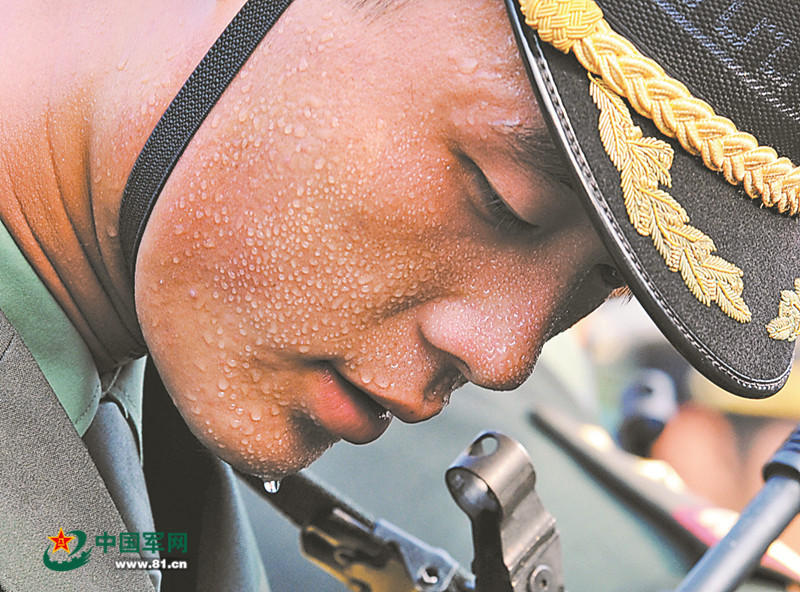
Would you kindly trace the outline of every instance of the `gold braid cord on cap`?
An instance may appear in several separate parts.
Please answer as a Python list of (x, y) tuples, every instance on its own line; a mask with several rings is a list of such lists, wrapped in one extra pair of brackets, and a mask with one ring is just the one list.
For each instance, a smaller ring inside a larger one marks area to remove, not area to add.
[(658, 185), (671, 186), (670, 170), (673, 159), (673, 147), (661, 140), (643, 136), (641, 129), (634, 125), (629, 111), (622, 99), (611, 90), (606, 83), (589, 74), (591, 96), (600, 110), (599, 130), (602, 143), (612, 162), (621, 174), (621, 183), (625, 206), (630, 220), (639, 234), (650, 237), (671, 271), (679, 271), (685, 284), (699, 301), (708, 306), (714, 301), (727, 316), (743, 323), (751, 321), (751, 312), (741, 296), (743, 288), (742, 270), (733, 264), (711, 253), (716, 250), (712, 239), (696, 228), (688, 224), (689, 218), (683, 207)]
[(773, 148), (760, 145), (753, 135), (738, 130), (733, 122), (726, 118), (716, 115), (712, 107), (700, 99), (693, 97), (682, 83), (668, 76), (656, 62), (640, 53), (630, 42), (614, 31), (604, 19), (600, 8), (591, 0), (519, 0), (528, 25), (537, 30), (540, 38), (565, 53), (572, 51), (582, 66), (592, 73), (600, 76), (615, 93), (626, 98), (637, 112), (653, 121), (662, 133), (678, 140), (683, 148), (693, 154), (702, 156), (703, 162), (709, 169), (723, 173), (727, 181), (735, 185), (741, 183), (750, 198), (760, 198), (766, 207), (775, 207), (779, 212), (796, 215), (800, 209), (800, 170), (788, 158), (780, 157)]

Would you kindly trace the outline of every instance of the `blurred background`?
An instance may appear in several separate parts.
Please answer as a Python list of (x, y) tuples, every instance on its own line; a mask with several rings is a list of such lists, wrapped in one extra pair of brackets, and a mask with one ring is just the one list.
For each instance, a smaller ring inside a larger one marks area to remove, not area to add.
[[(455, 392), (448, 408), (439, 416), (422, 424), (406, 425), (396, 420), (380, 440), (362, 447), (340, 442), (309, 470), (372, 516), (388, 520), (432, 545), (444, 548), (466, 568), (473, 557), (469, 521), (453, 502), (444, 483), (444, 471), (482, 429), (498, 430), (520, 441), (531, 455), (537, 475), (537, 491), (549, 512), (554, 515), (560, 532), (567, 589), (573, 592), (604, 590), (663, 590), (676, 585), (698, 557), (699, 549), (687, 544), (674, 525), (662, 519), (603, 476), (591, 470), (534, 419), (536, 409), (559, 409), (578, 421), (600, 426), (622, 451), (668, 463), (677, 474), (665, 473), (671, 480), (717, 507), (740, 511), (762, 486), (761, 468), (800, 420), (800, 377), (796, 370), (781, 393), (763, 401), (748, 401), (721, 391), (688, 366), (667, 342), (635, 301), (615, 299), (546, 345), (533, 376), (516, 391), (496, 393), (468, 385)], [(303, 558), (298, 549), (298, 529), (245, 486), (242, 491), (267, 568), (273, 592), (343, 592), (346, 588)], [(796, 520), (784, 534), (785, 543), (800, 551), (800, 524)], [(741, 590), (781, 590), (786, 588), (756, 580)]]

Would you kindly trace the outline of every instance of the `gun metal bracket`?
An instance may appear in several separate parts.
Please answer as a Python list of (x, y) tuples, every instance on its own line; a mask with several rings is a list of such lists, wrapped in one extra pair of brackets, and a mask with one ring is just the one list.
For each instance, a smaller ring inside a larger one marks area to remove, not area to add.
[(337, 507), (326, 519), (309, 524), (302, 530), (301, 545), (306, 556), (322, 568), (344, 582), (352, 590), (359, 592), (465, 592), (470, 590), (469, 581), (460, 574), (458, 564), (445, 552), (430, 546), (388, 522), (377, 520), (370, 526), (359, 521)]
[(498, 432), (487, 431), (478, 435), (473, 442), (454, 462), (446, 473), (446, 481), (451, 494), (458, 505), (470, 518), (472, 525), (474, 556), (472, 568), (476, 578), (475, 592), (560, 592), (564, 590), (559, 536), (554, 519), (545, 509), (535, 491), (536, 476), (531, 460), (524, 448), (516, 441)]
[(473, 592), (471, 575), (464, 572), (447, 552), (429, 545), (385, 521), (375, 520), (308, 472), (284, 478), (279, 487), (272, 483), (267, 493), (264, 484), (258, 477), (240, 474), (240, 478), (271, 503), (300, 528), (301, 547), (308, 559), (356, 592)]
[(510, 438), (497, 432), (484, 432), (460, 455), (447, 471), (446, 482), (457, 504), (471, 518), (475, 556), (472, 566), (476, 577), (464, 572), (447, 552), (430, 546), (388, 522), (372, 518), (307, 472), (285, 478), (279, 488), (272, 482), (267, 493), (264, 484), (258, 477), (240, 474), (240, 478), (268, 500), (301, 529), (301, 547), (308, 558), (356, 592), (563, 592), (563, 585), (559, 539), (552, 516), (546, 512), (534, 490), (535, 474), (530, 459), (522, 446)]

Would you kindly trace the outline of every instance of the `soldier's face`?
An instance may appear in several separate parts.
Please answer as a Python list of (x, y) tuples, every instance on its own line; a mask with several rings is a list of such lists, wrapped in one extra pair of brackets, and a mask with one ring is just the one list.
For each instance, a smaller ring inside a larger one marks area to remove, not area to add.
[(498, 390), (516, 386), (527, 376), (545, 339), (597, 306), (611, 288), (604, 280), (605, 254), (575, 195), (562, 183), (558, 157), (550, 143), (512, 40), (501, 1), (474, 1), (459, 22), (449, 1), (425, 0), (371, 21), (340, 6), (321, 16), (301, 2), (289, 8), (270, 44), (262, 45), (199, 132), (164, 191), (145, 234), (138, 265), (137, 304), (146, 340), (180, 411), (197, 436), (221, 456), (242, 469), (275, 478), (305, 466), (337, 439), (366, 443), (381, 434), (393, 416), (415, 423), (441, 411), (452, 390), (467, 380)]

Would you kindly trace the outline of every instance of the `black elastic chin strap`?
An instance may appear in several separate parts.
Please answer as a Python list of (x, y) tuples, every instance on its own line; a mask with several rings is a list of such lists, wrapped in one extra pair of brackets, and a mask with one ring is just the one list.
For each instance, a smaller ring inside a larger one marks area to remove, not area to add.
[(155, 127), (135, 163), (124, 190), (120, 208), (119, 233), (123, 254), (130, 270), (132, 287), (138, 249), (147, 221), (158, 197), (174, 167), (195, 133), (227, 87), (266, 34), (288, 6), (292, 0), (248, 0), (213, 45), (175, 97)]

